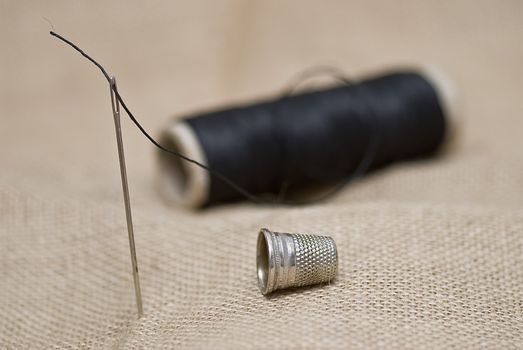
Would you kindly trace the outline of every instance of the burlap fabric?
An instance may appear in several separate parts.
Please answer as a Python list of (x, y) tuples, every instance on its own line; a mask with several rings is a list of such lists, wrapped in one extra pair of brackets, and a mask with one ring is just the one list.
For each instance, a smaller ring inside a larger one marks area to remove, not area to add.
[[(1, 72), (0, 185), (0, 349), (93, 348), (397, 348), (523, 348), (523, 198), (522, 117), (523, 60), (523, 6), (518, 2), (469, 2), (424, 4), (415, 1), (382, 3), (195, 1), (136, 4), (124, 2), (14, 2), (0, 4)], [(124, 130), (146, 316), (136, 321), (127, 237), (107, 84), (89, 64), (47, 34), (49, 26), (42, 16), (52, 20), (56, 30), (76, 40), (118, 76), (120, 90), (147, 128), (157, 132), (172, 115), (265, 95), (283, 86), (291, 74), (316, 63), (333, 63), (357, 75), (396, 63), (432, 63), (452, 76), (461, 95), (462, 128), (456, 143), (437, 159), (395, 165), (364, 178), (327, 203), (301, 208), (262, 208), (243, 203), (193, 213), (163, 204), (155, 188), (155, 150), (126, 122)], [(332, 285), (280, 292), (265, 299), (257, 289), (255, 273), (256, 234), (261, 226), (279, 231), (329, 234), (336, 239), (340, 258), (339, 277)]]

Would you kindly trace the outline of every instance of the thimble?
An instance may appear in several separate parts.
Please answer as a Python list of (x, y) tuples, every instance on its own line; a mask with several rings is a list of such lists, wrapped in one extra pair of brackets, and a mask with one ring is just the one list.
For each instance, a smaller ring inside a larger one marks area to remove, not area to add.
[(278, 289), (316, 284), (328, 282), (335, 278), (337, 272), (338, 258), (335, 242), (331, 237), (312, 235), (273, 232), (264, 228), (259, 231), (257, 243), (257, 275), (259, 288), (262, 294), (266, 295)]

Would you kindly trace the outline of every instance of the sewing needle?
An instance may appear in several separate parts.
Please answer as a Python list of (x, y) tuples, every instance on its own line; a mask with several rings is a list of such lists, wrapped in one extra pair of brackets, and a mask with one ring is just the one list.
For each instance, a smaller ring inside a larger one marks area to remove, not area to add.
[(119, 101), (116, 95), (117, 87), (115, 78), (114, 76), (110, 78), (110, 86), (112, 109), (114, 118), (117, 144), (123, 193), (126, 215), (128, 233), (133, 274), (135, 293), (139, 319), (143, 314), (143, 309), (140, 284), (134, 236), (129, 193), (123, 144), (120, 120), (120, 106)]

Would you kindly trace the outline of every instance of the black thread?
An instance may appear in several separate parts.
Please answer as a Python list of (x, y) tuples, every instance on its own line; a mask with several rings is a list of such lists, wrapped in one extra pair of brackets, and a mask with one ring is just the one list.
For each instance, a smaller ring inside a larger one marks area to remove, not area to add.
[[(190, 117), (185, 120), (196, 134), (202, 146), (209, 165), (203, 164), (159, 143), (144, 129), (131, 112), (117, 90), (113, 91), (129, 118), (151, 143), (161, 150), (202, 168), (212, 175), (211, 188), (206, 204), (236, 199), (242, 196), (257, 204), (273, 204), (296, 205), (313, 203), (328, 198), (347, 184), (372, 168), (397, 160), (431, 154), (443, 140), (445, 129), (445, 120), (436, 91), (424, 77), (414, 72), (403, 72), (384, 76), (353, 84), (336, 70), (332, 76), (342, 82), (342, 86), (291, 96), (296, 86), (291, 86), (284, 94), (274, 100)], [(334, 184), (332, 188), (319, 195), (302, 201), (284, 199), (287, 187), (299, 189), (312, 185), (326, 186)], [(50, 34), (65, 42), (98, 67), (110, 84), (110, 77), (104, 68), (75, 44), (51, 30)], [(270, 199), (256, 194), (273, 193)]]
[[(327, 198), (345, 185), (369, 170), (396, 161), (430, 155), (442, 142), (445, 130), (444, 115), (434, 87), (420, 74), (406, 71), (383, 75), (355, 83), (318, 90), (187, 117), (183, 120), (194, 132), (202, 148), (209, 166), (218, 170), (232, 181), (253, 193), (267, 193), (277, 195), (285, 188), (294, 193), (313, 188), (331, 186), (335, 184), (333, 188), (314, 198), (312, 202)], [(238, 195), (217, 181), (211, 181), (206, 205), (238, 199)], [(301, 204), (311, 203), (310, 199), (291, 202)]]
[[(154, 139), (142, 126), (137, 120), (127, 106), (118, 91), (110, 87), (114, 92), (116, 97), (131, 120), (147, 139), (151, 142), (158, 148), (165, 152), (169, 153), (204, 169), (227, 184), (248, 199), (256, 203), (263, 204), (273, 204), (273, 201), (268, 201), (251, 193), (237, 185), (226, 177), (213, 169), (176, 151), (165, 148)], [(62, 36), (50, 30), (51, 35), (58, 38), (72, 47), (88, 60), (98, 67), (105, 77), (110, 86), (110, 77), (105, 68), (88, 55), (80, 48), (78, 46)]]

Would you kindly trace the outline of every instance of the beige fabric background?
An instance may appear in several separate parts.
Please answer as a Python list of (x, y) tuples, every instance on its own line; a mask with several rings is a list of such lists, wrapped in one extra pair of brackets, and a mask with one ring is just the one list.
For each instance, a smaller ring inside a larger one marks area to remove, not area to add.
[[(523, 4), (517, 1), (398, 2), (224, 1), (103, 2), (55, 1), (0, 1), (0, 349), (93, 348), (239, 348), (523, 348), (523, 98)], [(431, 161), (398, 164), (366, 177), (326, 204), (297, 208), (260, 208), (245, 202), (195, 213), (165, 205), (155, 191), (155, 150), (125, 121), (124, 133), (146, 316), (136, 321), (128, 248), (108, 88), (98, 72), (68, 48), (48, 35), (49, 25), (42, 17), (50, 19), (56, 30), (79, 43), (118, 77), (120, 90), (147, 129), (157, 133), (172, 116), (274, 93), (295, 73), (314, 64), (334, 64), (357, 76), (394, 65), (427, 64), (436, 66), (453, 78), (461, 98), (461, 132), (447, 154)], [(340, 257), (339, 277), (333, 285), (277, 293), (266, 299), (257, 290), (255, 274), (255, 240), (260, 226), (283, 231), (330, 234), (337, 240)]]

